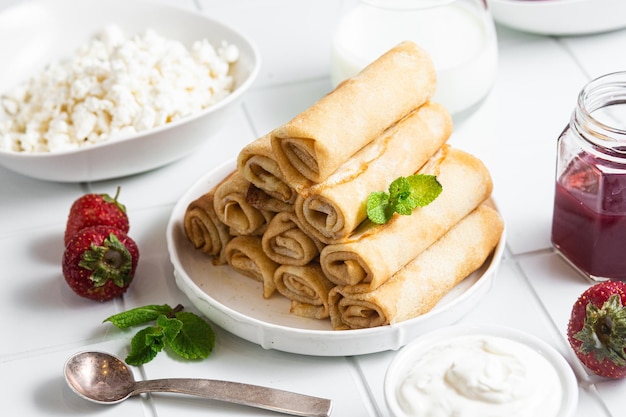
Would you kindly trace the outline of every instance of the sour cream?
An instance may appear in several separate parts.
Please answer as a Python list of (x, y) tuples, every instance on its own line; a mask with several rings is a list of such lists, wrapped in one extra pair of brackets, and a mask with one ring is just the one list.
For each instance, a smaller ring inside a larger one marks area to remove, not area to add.
[(563, 394), (558, 374), (550, 362), (541, 354), (524, 344), (502, 337), (487, 335), (465, 335), (433, 344), (426, 351), (420, 351), (407, 374), (399, 384), (396, 392), (400, 406), (407, 416), (434, 417), (494, 417), (498, 416), (519, 417), (556, 417), (561, 409)]

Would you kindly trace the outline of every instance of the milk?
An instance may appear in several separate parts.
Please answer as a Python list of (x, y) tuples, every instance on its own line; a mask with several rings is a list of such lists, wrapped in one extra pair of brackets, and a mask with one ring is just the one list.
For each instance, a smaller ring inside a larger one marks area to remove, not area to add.
[(426, 51), (433, 60), (437, 74), (437, 90), (433, 100), (442, 104), (453, 114), (466, 110), (480, 101), (489, 91), (495, 78), (497, 69), (497, 44), (494, 26), (490, 16), (481, 6), (470, 1), (446, 1), (432, 2), (421, 0), (413, 0), (412, 5), (425, 5), (399, 9), (375, 7), (362, 2), (345, 16), (338, 28), (333, 41), (331, 76), (334, 85), (356, 74), (368, 64), (403, 40), (412, 40)]

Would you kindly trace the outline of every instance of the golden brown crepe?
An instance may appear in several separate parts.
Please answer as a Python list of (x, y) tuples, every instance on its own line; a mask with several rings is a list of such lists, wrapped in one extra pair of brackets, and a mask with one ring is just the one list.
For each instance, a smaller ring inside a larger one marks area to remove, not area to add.
[(290, 265), (280, 265), (275, 272), (274, 279), (276, 287), (279, 293), (291, 300), (291, 305), (290, 312), (299, 316), (320, 319), (324, 319), (329, 317), (329, 311), (328, 296), (329, 292), (334, 286), (324, 275), (318, 263), (314, 262), (309, 264), (300, 266)]
[(250, 184), (246, 196), (246, 202), (252, 206), (262, 211), (273, 212), (293, 211), (294, 208), (293, 204), (287, 203), (273, 197), (253, 184)]
[(392, 324), (417, 317), (431, 310), (448, 292), (485, 262), (497, 244), (503, 232), (503, 223), (497, 211), (483, 204), (463, 219), (440, 239), (399, 271), (389, 280), (373, 291), (363, 292), (357, 287), (339, 286), (332, 289), (329, 296), (331, 321), (333, 328), (338, 330), (368, 328)]
[(263, 297), (268, 298), (273, 294), (276, 288), (274, 281), (274, 274), (279, 265), (266, 256), (262, 249), (261, 238), (257, 236), (236, 236), (226, 244), (224, 256), (227, 262), (233, 269), (246, 276), (254, 279), (263, 283)]
[(302, 227), (294, 212), (282, 212), (277, 214), (271, 221), (262, 238), (262, 248), (269, 258), (280, 264), (293, 265), (305, 265), (314, 259), (318, 257), (323, 245), (320, 241), (302, 231)]
[(246, 199), (250, 183), (247, 181), (239, 171), (236, 170), (228, 176), (216, 187), (214, 201), (214, 206), (216, 214), (223, 223), (230, 227), (230, 234), (235, 235), (261, 235), (265, 230), (269, 221), (273, 217), (273, 213), (257, 209), (248, 203)]
[(221, 264), (225, 263), (225, 259), (223, 255), (225, 247), (232, 237), (229, 233), (229, 229), (217, 216), (214, 207), (214, 195), (215, 187), (213, 189), (199, 197), (190, 203), (187, 208), (184, 217), (184, 230), (185, 234), (194, 247), (209, 256), (213, 258), (215, 264)]
[(412, 42), (405, 41), (388, 51), (354, 77), (339, 84), (335, 89), (290, 121), (271, 132), (271, 146), (276, 160), (288, 184), (299, 192), (306, 186), (323, 181), (361, 148), (380, 135), (383, 131), (432, 97), (436, 86), (436, 75), (433, 63), (427, 53)]
[(416, 208), (411, 215), (394, 215), (388, 223), (379, 226), (367, 221), (345, 242), (328, 245), (321, 251), (320, 260), (323, 270), (330, 280), (338, 285), (353, 285), (364, 283), (364, 290), (372, 290), (381, 285), (400, 269), (441, 237), (454, 225), (490, 196), (492, 189), (492, 181), (488, 170), (479, 159), (463, 151), (444, 145), (418, 173), (435, 175), (444, 189), (441, 193), (430, 205)]
[(271, 148), (270, 134), (261, 137), (250, 143), (243, 148), (238, 155), (237, 162), (237, 168), (248, 181), (267, 193), (269, 195), (285, 203), (293, 204), (296, 197), (295, 191), (286, 183), (283, 175), (276, 161)]
[(413, 175), (446, 142), (452, 132), (452, 118), (445, 108), (438, 104), (429, 102), (416, 109), (354, 155), (350, 160), (339, 167), (336, 172), (322, 182), (302, 191), (302, 195), (296, 199), (295, 210), (306, 231), (325, 243), (336, 243), (347, 237), (366, 217), (366, 201), (369, 194), (375, 191), (386, 191), (390, 183), (398, 177)]

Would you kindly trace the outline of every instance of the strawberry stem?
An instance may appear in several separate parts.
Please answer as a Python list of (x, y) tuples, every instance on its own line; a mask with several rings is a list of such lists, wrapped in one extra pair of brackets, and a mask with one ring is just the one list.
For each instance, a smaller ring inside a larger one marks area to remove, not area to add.
[(104, 193), (100, 195), (104, 201), (112, 204), (116, 205), (121, 212), (126, 213), (126, 209), (125, 205), (124, 205), (118, 201), (118, 198), (121, 191), (121, 186), (118, 186), (116, 190), (116, 194), (113, 198), (108, 194)]
[(115, 234), (111, 233), (104, 241), (102, 246), (91, 245), (90, 249), (85, 251), (82, 255), (79, 266), (93, 272), (90, 277), (96, 287), (104, 286), (108, 281), (113, 281), (114, 284), (121, 288), (130, 283), (133, 278), (131, 274), (132, 268), (132, 256), (128, 250)]
[(117, 201), (121, 190), (121, 186), (118, 186), (116, 190), (116, 193), (113, 199), (116, 201)]
[(598, 361), (602, 362), (605, 359), (609, 359), (618, 366), (622, 366), (626, 365), (626, 308), (622, 305), (620, 296), (617, 294), (612, 294), (607, 300), (600, 309), (592, 303), (588, 303), (586, 307), (586, 317), (584, 325), (582, 329), (573, 336), (581, 342), (580, 351), (586, 354), (593, 353)]

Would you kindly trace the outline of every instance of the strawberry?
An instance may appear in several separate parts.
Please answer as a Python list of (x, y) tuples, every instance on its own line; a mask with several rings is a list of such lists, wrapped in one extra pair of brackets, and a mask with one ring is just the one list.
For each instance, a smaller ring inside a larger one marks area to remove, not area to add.
[(128, 234), (129, 226), (129, 222), (125, 206), (117, 200), (120, 190), (118, 186), (115, 197), (111, 197), (107, 194), (86, 194), (77, 199), (71, 206), (67, 221), (64, 238), (65, 245), (67, 245), (72, 236), (80, 230), (87, 227), (99, 225), (108, 225), (113, 226)]
[(572, 310), (567, 332), (569, 342), (574, 351), (583, 364), (596, 374), (604, 377), (616, 379), (626, 377), (626, 307), (626, 283), (615, 281), (607, 281), (593, 285), (580, 295)]
[(83, 297), (99, 301), (106, 301), (122, 295), (127, 289), (133, 279), (139, 257), (139, 252), (136, 243), (122, 231), (111, 226), (93, 226), (82, 229), (71, 238), (66, 247), (63, 255), (62, 268), (65, 279), (74, 292)]

